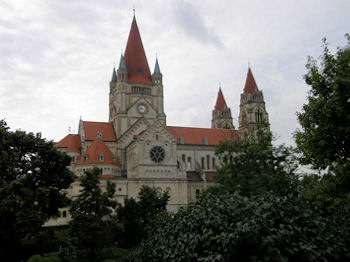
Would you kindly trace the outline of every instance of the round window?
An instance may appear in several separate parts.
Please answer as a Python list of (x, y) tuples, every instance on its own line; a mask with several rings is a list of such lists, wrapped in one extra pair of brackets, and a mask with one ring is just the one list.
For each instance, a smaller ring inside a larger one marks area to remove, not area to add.
[(156, 146), (152, 148), (150, 152), (150, 156), (152, 160), (153, 161), (157, 163), (158, 163), (164, 160), (165, 154), (165, 152), (163, 148), (159, 146)]

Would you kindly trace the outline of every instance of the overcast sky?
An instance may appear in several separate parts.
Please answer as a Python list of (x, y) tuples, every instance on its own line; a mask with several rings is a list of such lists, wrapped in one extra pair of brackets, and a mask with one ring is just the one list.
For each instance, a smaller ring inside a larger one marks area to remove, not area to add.
[(211, 118), (220, 82), (227, 104), (231, 108), (234, 124), (238, 129), (239, 100), (245, 81), (249, 61), (259, 89), (263, 91), (272, 131), (279, 137), (276, 143), (294, 144), (292, 134), (298, 127), (296, 114), (305, 102), (308, 88), (303, 80), (307, 55), (317, 57), (322, 53), (321, 39), (326, 36), (333, 49), (346, 43), (344, 34), (350, 31), (350, 0), (279, 0), (273, 1), (229, 0), (213, 1), (158, 0), (150, 1), (102, 0), (98, 1), (80, 0), (0, 0), (0, 118), (5, 119), (11, 128), (42, 133), (43, 137), (56, 141), (68, 134), (68, 127), (77, 132), (79, 118), (89, 121), (108, 121), (108, 94), (113, 65), (119, 63), (120, 54), (125, 48), (132, 20), (134, 4), (136, 8), (136, 17), (151, 71), (153, 72), (156, 53), (163, 76), (165, 109), (168, 125), (199, 127), (211, 127)]

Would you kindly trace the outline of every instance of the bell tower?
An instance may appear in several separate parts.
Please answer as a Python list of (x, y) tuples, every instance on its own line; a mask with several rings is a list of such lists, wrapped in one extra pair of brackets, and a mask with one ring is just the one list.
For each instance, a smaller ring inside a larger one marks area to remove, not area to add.
[(135, 124), (142, 119), (146, 120), (151, 125), (156, 119), (166, 126), (166, 116), (164, 112), (162, 76), (157, 58), (156, 60), (154, 73), (151, 75), (146, 55), (143, 46), (136, 19), (134, 14), (125, 51), (120, 57), (119, 67), (117, 71), (113, 70), (112, 79), (110, 83), (109, 106), (109, 120), (113, 125), (118, 139), (121, 136)]
[(251, 68), (249, 66), (245, 85), (242, 95), (241, 93), (240, 106), (239, 125), (239, 129), (241, 134), (246, 135), (250, 133), (257, 128), (259, 124), (266, 124), (268, 129), (269, 125), (268, 114), (265, 107), (263, 92), (258, 89), (257, 85), (253, 76)]
[(234, 129), (232, 117), (230, 108), (227, 105), (222, 92), (222, 91), (220, 86), (219, 90), (215, 107), (213, 111), (212, 112), (212, 122), (211, 127), (214, 128)]

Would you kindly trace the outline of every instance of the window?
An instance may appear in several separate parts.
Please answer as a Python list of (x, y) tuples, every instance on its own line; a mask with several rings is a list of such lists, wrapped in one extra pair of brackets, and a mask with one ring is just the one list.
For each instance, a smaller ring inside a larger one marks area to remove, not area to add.
[(113, 158), (113, 162), (116, 162), (117, 161), (117, 157), (115, 155)]
[(208, 154), (206, 158), (207, 162), (207, 168), (209, 171), (210, 167), (210, 157)]
[(186, 157), (184, 153), (182, 156), (182, 161), (185, 162), (186, 161)]
[(104, 160), (104, 155), (101, 153), (99, 157), (99, 159), (102, 163)]
[(179, 140), (180, 144), (184, 144), (184, 140), (183, 136), (180, 136)]
[(213, 156), (212, 161), (212, 168), (215, 169), (215, 158)]
[(137, 72), (140, 77), (142, 74), (142, 69), (140, 68), (138, 68)]
[(180, 167), (180, 163), (177, 159), (177, 169), (181, 168)]
[(160, 139), (159, 138), (158, 133), (155, 137), (156, 140)]
[(103, 136), (101, 132), (98, 132), (98, 133), (97, 137), (101, 139), (103, 138)]
[(188, 161), (187, 165), (188, 169), (191, 169), (191, 157), (188, 157)]
[(204, 169), (205, 168), (204, 163), (205, 159), (204, 161), (204, 157), (202, 157), (201, 160), (201, 168)]
[(67, 215), (67, 211), (63, 211), (62, 213), (62, 217), (66, 217)]
[(204, 140), (204, 144), (207, 145), (208, 145), (208, 140), (205, 136)]
[(85, 154), (83, 160), (84, 162), (88, 161), (88, 156), (86, 155)]

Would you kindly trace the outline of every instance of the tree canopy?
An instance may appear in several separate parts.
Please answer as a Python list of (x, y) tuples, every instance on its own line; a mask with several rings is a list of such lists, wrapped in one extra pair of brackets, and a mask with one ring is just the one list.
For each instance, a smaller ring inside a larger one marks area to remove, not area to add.
[(158, 219), (158, 223), (149, 229), (148, 238), (142, 242), (139, 249), (134, 255), (134, 261), (266, 261), (345, 261), (350, 255), (348, 247), (349, 241), (349, 221), (342, 224), (337, 224), (331, 219), (324, 218), (310, 203), (301, 201), (291, 195), (281, 197), (267, 193), (261, 196), (247, 197), (235, 193), (218, 196), (207, 194), (194, 203), (172, 215), (161, 214)]
[(53, 143), (41, 138), (40, 134), (27, 133), (19, 130), (11, 132), (3, 119), (0, 123), (0, 235), (0, 260), (5, 261), (17, 261), (25, 258), (35, 252), (36, 244), (40, 242), (40, 234), (43, 224), (50, 218), (59, 215), (59, 208), (66, 206), (69, 202), (63, 190), (68, 188), (73, 180), (73, 174), (66, 168), (70, 165), (71, 158), (64, 153), (60, 152), (53, 147)]
[(106, 237), (106, 230), (111, 219), (112, 210), (116, 206), (116, 202), (112, 200), (115, 190), (115, 184), (108, 182), (107, 181), (106, 190), (103, 192), (100, 186), (100, 181), (98, 177), (101, 173), (101, 169), (96, 168), (86, 171), (84, 176), (80, 177), (80, 184), (81, 188), (80, 193), (72, 202), (70, 212), (71, 216), (70, 227), (70, 234), (73, 239), (73, 245), (76, 249), (70, 250), (71, 254), (63, 254), (70, 256), (77, 255), (72, 261), (101, 261), (100, 252), (103, 247), (107, 247), (112, 243)]
[(320, 64), (314, 58), (309, 57), (306, 67), (308, 71), (304, 77), (306, 82), (311, 88), (307, 99), (307, 103), (303, 106), (302, 111), (297, 114), (301, 127), (296, 133), (296, 141), (299, 151), (302, 155), (301, 162), (304, 164), (311, 164), (314, 169), (325, 169), (329, 167), (331, 170), (343, 165), (349, 165), (350, 155), (350, 34), (345, 35), (349, 43), (343, 48), (338, 48), (337, 54), (332, 54), (329, 49), (326, 39), (323, 40), (324, 48)]
[(294, 172), (297, 166), (295, 160), (292, 149), (283, 145), (277, 147), (271, 146), (272, 136), (264, 124), (251, 131), (250, 136), (241, 137), (232, 141), (226, 141), (219, 144), (216, 153), (221, 162), (221, 167), (217, 168), (215, 177), (214, 177), (219, 186), (229, 192), (235, 192), (239, 191), (242, 195), (250, 196), (264, 193), (272, 190), (275, 194), (284, 195), (293, 191), (293, 183), (298, 179)]

